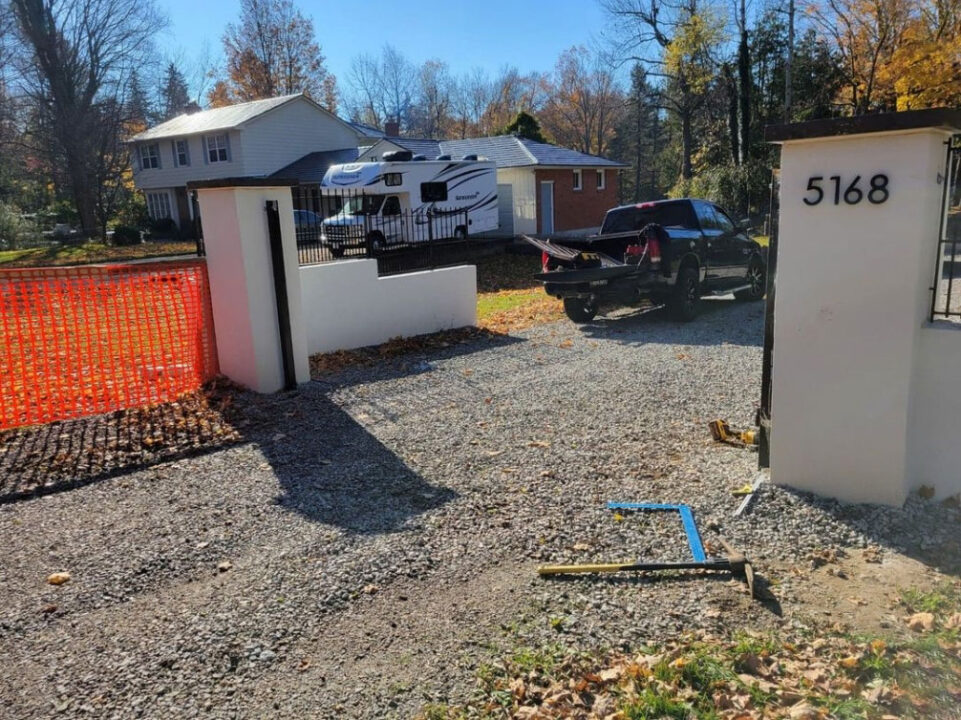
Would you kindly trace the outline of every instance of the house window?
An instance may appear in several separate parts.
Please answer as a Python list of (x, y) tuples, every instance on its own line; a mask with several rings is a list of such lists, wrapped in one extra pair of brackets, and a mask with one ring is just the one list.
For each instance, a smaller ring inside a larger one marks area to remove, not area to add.
[(421, 184), (421, 202), (442, 202), (448, 200), (447, 184), (444, 182), (430, 182)]
[(573, 182), (572, 186), (573, 190), (578, 191), (582, 189), (582, 169), (575, 169), (573, 172)]
[(151, 219), (156, 220), (160, 220), (172, 217), (170, 199), (169, 194), (165, 192), (148, 192), (146, 195), (148, 213)]
[(177, 140), (174, 144), (174, 154), (177, 167), (183, 167), (191, 165), (190, 164), (188, 140)]
[(598, 191), (603, 191), (606, 187), (605, 180), (606, 182), (605, 171), (601, 170), (596, 170), (596, 186)]
[(140, 145), (140, 151), (141, 165), (142, 169), (155, 168), (160, 168), (159, 148), (158, 144), (151, 144), (149, 145)]
[(210, 163), (225, 162), (229, 162), (228, 153), (228, 142), (226, 133), (219, 135), (206, 136), (208, 160)]

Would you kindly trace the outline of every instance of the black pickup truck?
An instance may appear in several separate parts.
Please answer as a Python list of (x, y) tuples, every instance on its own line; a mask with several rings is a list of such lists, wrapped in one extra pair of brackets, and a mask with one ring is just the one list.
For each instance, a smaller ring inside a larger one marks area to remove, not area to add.
[(700, 298), (706, 295), (733, 293), (737, 299), (758, 300), (764, 297), (766, 268), (764, 252), (724, 210), (710, 202), (698, 199), (678, 199), (621, 206), (608, 211), (598, 235), (561, 244), (524, 236), (527, 241), (542, 251), (543, 272), (534, 277), (544, 283), (547, 294), (563, 299), (566, 315), (575, 322), (589, 322), (603, 306), (636, 304), (645, 301), (667, 305), (677, 319), (688, 321), (696, 316)]

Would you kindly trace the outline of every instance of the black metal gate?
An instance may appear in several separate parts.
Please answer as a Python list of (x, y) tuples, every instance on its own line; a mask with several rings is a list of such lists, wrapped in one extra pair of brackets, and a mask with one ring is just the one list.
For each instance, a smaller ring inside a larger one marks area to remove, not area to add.
[(471, 254), (472, 243), (468, 239), (470, 223), (467, 210), (444, 211), (427, 208), (411, 209), (402, 207), (398, 197), (381, 194), (374, 195), (347, 189), (334, 193), (314, 185), (304, 185), (292, 188), (296, 238), (300, 265), (306, 265), (329, 262), (339, 259), (376, 258), (380, 275), (460, 263)]
[(953, 136), (947, 143), (945, 168), (943, 174), (939, 179), (943, 184), (943, 191), (940, 217), (936, 263), (931, 289), (931, 303), (930, 320), (961, 318), (961, 287), (957, 286), (961, 279), (957, 270), (958, 259), (957, 252), (958, 246), (961, 241), (961, 134)]
[(779, 223), (779, 191), (780, 173), (779, 169), (773, 169), (770, 187), (770, 204), (769, 241), (767, 261), (765, 324), (763, 350), (761, 400), (757, 415), (757, 423), (759, 427), (759, 468), (770, 468), (770, 443), (772, 428), (771, 414), (772, 396), (772, 376), (774, 349), (774, 319)]

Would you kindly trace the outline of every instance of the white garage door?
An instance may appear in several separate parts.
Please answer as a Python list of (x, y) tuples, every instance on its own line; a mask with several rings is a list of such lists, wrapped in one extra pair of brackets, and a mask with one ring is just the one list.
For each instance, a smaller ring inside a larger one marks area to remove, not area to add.
[(497, 184), (498, 199), (499, 235), (510, 237), (514, 236), (513, 221), (513, 186), (510, 184)]

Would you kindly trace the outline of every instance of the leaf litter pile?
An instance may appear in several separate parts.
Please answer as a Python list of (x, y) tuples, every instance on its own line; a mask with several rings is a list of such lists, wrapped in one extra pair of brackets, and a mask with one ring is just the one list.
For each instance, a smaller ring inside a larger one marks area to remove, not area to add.
[(206, 451), (239, 441), (243, 438), (237, 428), (240, 412), (235, 403), (241, 389), (224, 378), (219, 378), (207, 384), (200, 390), (182, 395), (177, 401), (42, 425), (16, 429), (0, 433), (0, 502), (74, 487), (102, 478), (160, 462)]
[(411, 337), (396, 337), (383, 344), (351, 350), (345, 350), (314, 355), (310, 358), (311, 373), (313, 377), (337, 372), (349, 367), (373, 365), (385, 360), (389, 360), (415, 354), (441, 351), (449, 348), (483, 339), (496, 339), (499, 335), (484, 329), (472, 327), (458, 329)]
[(700, 633), (683, 636), (670, 643), (643, 648), (637, 653), (614, 653), (599, 657), (568, 651), (559, 646), (538, 650), (522, 650), (478, 672), (479, 689), (475, 700), (466, 706), (425, 706), (421, 717), (429, 720), (464, 718), (514, 718), (526, 720), (569, 718), (588, 720), (654, 720), (658, 718), (712, 720), (754, 720), (765, 718), (808, 720), (859, 718), (874, 720), (957, 718), (961, 700), (961, 581), (930, 592), (903, 591), (898, 602), (904, 625), (886, 638), (851, 635), (839, 626), (794, 631), (782, 636), (741, 633), (724, 639)]

